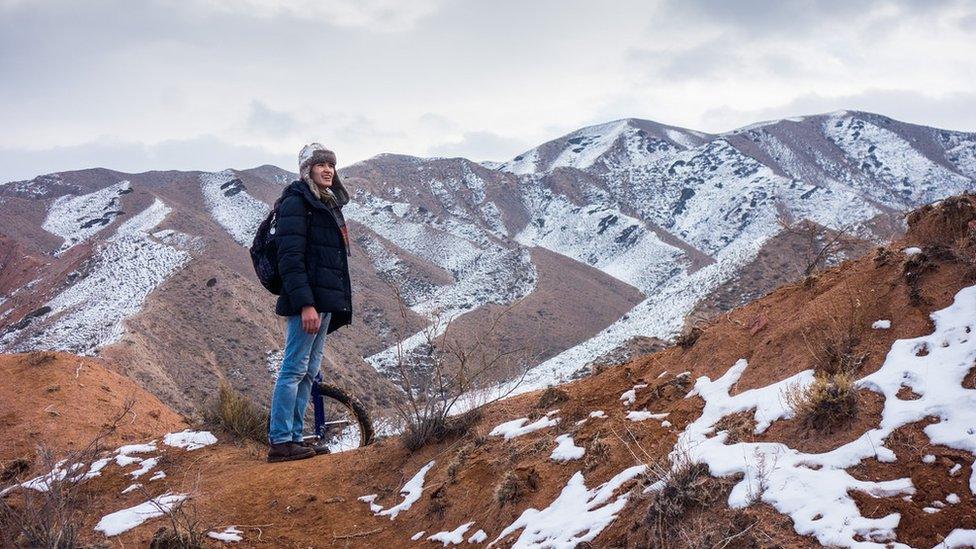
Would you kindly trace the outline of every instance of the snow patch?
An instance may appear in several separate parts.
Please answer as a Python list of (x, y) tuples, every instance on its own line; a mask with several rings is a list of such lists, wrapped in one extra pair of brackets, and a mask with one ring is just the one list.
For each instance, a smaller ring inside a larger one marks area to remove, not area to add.
[(559, 435), (555, 440), (558, 446), (551, 452), (550, 459), (555, 461), (564, 462), (582, 458), (585, 452), (583, 447), (576, 446), (571, 435), (567, 434)]
[(592, 541), (613, 521), (629, 500), (626, 490), (613, 499), (613, 494), (627, 482), (635, 478), (646, 470), (646, 465), (638, 465), (626, 469), (596, 488), (587, 490), (582, 472), (576, 472), (570, 479), (558, 497), (545, 509), (539, 510), (532, 508), (526, 509), (515, 521), (505, 528), (489, 546), (493, 546), (509, 535), (521, 529), (522, 533), (511, 547), (515, 549), (535, 547), (572, 548), (581, 543)]
[(528, 423), (528, 418), (521, 418), (513, 420), (497, 425), (489, 434), (489, 436), (502, 436), (507, 440), (529, 433), (546, 428), (554, 426), (559, 423), (561, 418), (557, 417), (550, 417), (557, 411), (552, 411), (532, 423)]
[(165, 434), (163, 440), (164, 444), (171, 446), (185, 449), (189, 451), (198, 449), (217, 442), (216, 437), (208, 431), (197, 431), (185, 430), (180, 432)]
[(94, 529), (110, 537), (123, 533), (142, 524), (146, 521), (163, 515), (171, 510), (179, 503), (187, 498), (187, 494), (175, 494), (167, 493), (136, 506), (118, 511), (102, 517)]

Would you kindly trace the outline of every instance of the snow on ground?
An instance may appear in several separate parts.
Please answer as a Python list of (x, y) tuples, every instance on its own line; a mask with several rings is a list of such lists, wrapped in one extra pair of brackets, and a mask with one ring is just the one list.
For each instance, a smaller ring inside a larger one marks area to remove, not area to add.
[(621, 400), (625, 406), (629, 406), (633, 405), (636, 399), (636, 391), (639, 389), (646, 388), (647, 384), (640, 383), (635, 385), (630, 389), (621, 394), (619, 400)]
[(653, 413), (646, 410), (640, 411), (629, 411), (626, 416), (626, 419), (636, 422), (644, 421), (649, 419), (662, 420), (668, 416), (668, 413)]
[(207, 536), (218, 541), (229, 542), (239, 542), (243, 540), (242, 536), (243, 532), (234, 526), (229, 526), (220, 532), (214, 531), (207, 532)]
[(473, 535), (468, 538), (468, 543), (471, 544), (481, 543), (487, 540), (487, 535), (485, 531), (479, 528)]
[(149, 207), (119, 226), (115, 234), (100, 246), (93, 255), (86, 276), (66, 288), (45, 304), (52, 311), (34, 323), (51, 318), (51, 322), (36, 331), (29, 325), (5, 335), (0, 341), (0, 349), (6, 352), (19, 352), (42, 349), (67, 351), (90, 356), (100, 347), (113, 343), (123, 337), (123, 320), (139, 311), (148, 294), (189, 261), (190, 253), (156, 241), (146, 233), (160, 223), (172, 210), (157, 198)]
[(50, 206), (42, 227), (46, 231), (64, 239), (64, 243), (57, 253), (62, 253), (77, 244), (86, 240), (103, 229), (122, 213), (120, 196), (132, 191), (130, 181), (125, 180), (91, 193), (78, 196), (66, 195), (57, 198)]
[(570, 434), (559, 435), (555, 440), (558, 446), (550, 454), (550, 459), (562, 462), (574, 460), (582, 458), (585, 452), (583, 447), (576, 446), (572, 437)]
[(916, 205), (933, 201), (971, 188), (972, 180), (932, 161), (909, 142), (896, 133), (855, 114), (846, 114), (825, 119), (823, 125), (824, 133), (859, 165), (859, 169), (887, 184), (887, 188), (875, 184), (876, 190), (866, 188), (861, 190), (871, 193), (878, 199), (891, 206)]
[(474, 523), (474, 520), (460, 525), (455, 529), (451, 531), (445, 531), (439, 532), (428, 537), (428, 540), (441, 542), (444, 546), (461, 544), (464, 540), (464, 535), (467, 531)]
[(195, 450), (217, 442), (216, 437), (208, 431), (192, 431), (188, 429), (183, 431), (164, 435), (163, 439), (163, 443), (170, 446), (182, 448), (188, 450)]
[[(689, 425), (679, 437), (671, 461), (685, 458), (707, 464), (712, 474), (719, 476), (744, 475), (729, 495), (729, 506), (745, 507), (757, 498), (790, 517), (798, 534), (814, 536), (821, 544), (880, 548), (893, 541), (901, 517), (897, 512), (878, 518), (863, 517), (849, 492), (858, 491), (879, 498), (914, 494), (915, 490), (910, 477), (874, 482), (856, 479), (845, 470), (869, 458), (891, 463), (897, 456), (884, 445), (886, 437), (899, 427), (934, 416), (941, 420), (922, 429), (934, 445), (943, 445), (976, 454), (976, 439), (973, 435), (976, 422), (976, 392), (961, 386), (976, 357), (976, 316), (976, 285), (959, 291), (950, 307), (930, 314), (936, 328), (931, 335), (895, 341), (880, 369), (857, 381), (858, 386), (885, 395), (881, 424), (853, 441), (821, 454), (806, 454), (779, 443), (739, 443), (725, 446), (726, 432), (714, 433), (714, 424), (729, 414), (754, 410), (757, 434), (762, 432), (775, 420), (790, 417), (780, 395), (786, 387), (811, 383), (812, 371), (808, 370), (768, 386), (730, 396), (729, 391), (748, 365), (743, 358), (717, 380), (700, 377), (689, 396), (698, 395), (706, 402), (701, 417)], [(915, 400), (900, 400), (896, 394), (905, 385), (921, 397)], [(970, 490), (976, 493), (976, 474), (970, 480)], [(916, 354), (924, 347), (928, 352), (921, 357)]]
[(889, 329), (891, 326), (891, 320), (877, 320), (872, 324), (872, 328), (881, 330), (885, 329)]
[(432, 460), (424, 466), (401, 488), (400, 493), (404, 498), (399, 504), (384, 510), (379, 505), (374, 502), (376, 495), (363, 496), (358, 499), (369, 504), (371, 511), (380, 516), (389, 516), (391, 520), (395, 519), (400, 512), (407, 510), (421, 497), (423, 491), (425, 475), (434, 465), (436, 461)]
[(578, 345), (564, 351), (529, 370), (519, 384), (504, 384), (504, 390), (498, 388), (493, 392), (502, 393), (510, 391), (512, 396), (566, 382), (582, 367), (636, 336), (656, 337), (667, 340), (677, 334), (683, 326), (683, 319), (703, 297), (733, 276), (739, 267), (753, 258), (762, 244), (771, 235), (769, 226), (757, 224), (742, 232), (738, 240), (724, 249), (719, 255), (716, 262), (703, 268), (688, 276), (674, 277), (602, 332)]
[[(440, 217), (405, 203), (394, 202), (363, 192), (343, 210), (347, 219), (357, 221), (393, 245), (425, 260), (451, 274), (455, 282), (441, 286), (407, 285), (411, 310), (427, 317), (436, 316), (440, 321), (433, 334), (438, 336), (450, 320), (488, 303), (508, 304), (531, 293), (535, 288), (537, 274), (527, 249), (501, 244), (494, 234), (464, 208), (455, 207), (452, 216)], [(374, 268), (398, 283), (411, 279), (387, 244), (369, 237), (361, 239)], [(396, 363), (398, 352), (410, 353), (426, 344), (425, 332), (419, 331), (400, 342), (365, 359), (381, 374), (391, 374)], [(477, 178), (470, 173), (463, 181), (433, 179), (428, 182), (431, 192), (449, 207), (456, 202), (452, 191), (465, 187), (479, 197)]]
[(489, 546), (494, 546), (509, 535), (523, 530), (511, 548), (515, 549), (535, 547), (572, 548), (583, 542), (590, 542), (612, 522), (627, 503), (629, 495), (625, 490), (614, 498), (614, 494), (626, 483), (646, 471), (646, 465), (637, 465), (624, 470), (605, 483), (593, 489), (587, 489), (582, 472), (576, 472), (570, 479), (558, 497), (545, 509), (539, 510), (532, 508), (526, 509), (514, 522), (507, 526)]
[(548, 413), (530, 424), (528, 418), (521, 418), (502, 423), (493, 428), (488, 436), (502, 436), (507, 440), (542, 429), (554, 426), (562, 419), (558, 417), (551, 417), (559, 410), (555, 410)]
[(241, 245), (247, 247), (251, 245), (258, 226), (270, 210), (270, 206), (248, 194), (244, 187), (243, 183), (233, 171), (228, 169), (218, 172), (201, 174), (199, 179), (205, 203), (215, 221), (220, 225)]
[(120, 534), (138, 526), (150, 519), (162, 516), (171, 510), (179, 503), (187, 498), (187, 494), (176, 494), (166, 493), (136, 506), (117, 511), (101, 518), (94, 529), (110, 537)]

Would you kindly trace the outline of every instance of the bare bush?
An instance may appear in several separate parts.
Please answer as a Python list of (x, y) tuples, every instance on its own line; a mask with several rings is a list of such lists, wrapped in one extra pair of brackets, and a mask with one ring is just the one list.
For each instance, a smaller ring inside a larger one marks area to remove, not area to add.
[(850, 226), (843, 227), (839, 230), (831, 230), (804, 219), (799, 221), (793, 221), (784, 215), (780, 215), (777, 219), (782, 231), (799, 237), (807, 244), (810, 251), (807, 256), (799, 258), (804, 265), (799, 274), (805, 277), (812, 275), (820, 266), (828, 266), (842, 259), (850, 250)]
[[(491, 316), (487, 327), (475, 334), (455, 334), (453, 320), (436, 311), (428, 316), (429, 323), (414, 337), (415, 346), (404, 349), (404, 334), (397, 334), (396, 354), (390, 373), (403, 394), (393, 406), (404, 427), (403, 445), (412, 452), (428, 444), (463, 435), (480, 419), (480, 407), (508, 396), (522, 380), (530, 364), (528, 352), (523, 348), (506, 349), (501, 337), (501, 326), (509, 320), (515, 303)], [(389, 284), (397, 296), (401, 316), (406, 320), (406, 309), (397, 287)], [(500, 389), (499, 381), (510, 380)]]
[(675, 340), (675, 344), (684, 350), (690, 349), (697, 341), (704, 331), (699, 326), (692, 326), (689, 330), (679, 335)]
[(216, 397), (204, 405), (204, 418), (207, 424), (226, 433), (238, 440), (250, 440), (263, 444), (267, 444), (267, 432), (268, 414), (243, 395), (235, 391), (227, 383), (221, 383)]
[(731, 480), (716, 478), (711, 476), (707, 465), (693, 461), (687, 453), (676, 448), (670, 456), (655, 460), (648, 464), (648, 468), (642, 484), (647, 487), (649, 503), (643, 523), (649, 537), (656, 546), (666, 546), (666, 540), (673, 537), (683, 516), (691, 509), (702, 509), (716, 502), (726, 495), (731, 485)]
[(569, 394), (564, 390), (553, 387), (547, 387), (540, 395), (539, 399), (536, 404), (536, 408), (545, 409), (570, 399)]
[[(123, 419), (131, 413), (133, 401), (127, 400), (118, 414), (90, 441), (81, 449), (65, 453), (59, 459), (53, 450), (42, 446), (37, 449), (37, 462), (41, 465), (38, 477), (29, 483), (18, 482), (0, 491), (0, 545), (7, 547), (38, 547), (51, 549), (72, 548), (78, 546), (79, 531), (87, 510), (89, 497), (82, 492), (81, 485), (90, 477), (86, 474), (102, 453), (104, 439), (114, 433)], [(15, 493), (20, 495), (17, 501), (10, 501)], [(27, 472), (22, 468), (20, 473)]]
[(496, 502), (501, 506), (519, 501), (526, 493), (538, 490), (540, 479), (538, 474), (534, 468), (526, 470), (508, 470), (501, 478), (495, 488), (494, 495)]
[(783, 395), (787, 405), (802, 424), (808, 428), (821, 431), (828, 430), (848, 422), (857, 416), (858, 408), (858, 399), (857, 388), (852, 377), (845, 373), (816, 373), (813, 382), (806, 385), (794, 384), (787, 387)]
[[(149, 545), (150, 549), (199, 549), (204, 547), (207, 539), (207, 533), (211, 528), (203, 525), (195, 505), (189, 497), (171, 505), (165, 505), (157, 504), (157, 508), (161, 511), (168, 521), (168, 525), (157, 529), (152, 538)], [(155, 501), (149, 497), (148, 501)]]
[(827, 311), (828, 317), (819, 331), (813, 334), (802, 332), (804, 344), (811, 358), (812, 366), (815, 371), (827, 374), (838, 374), (855, 375), (868, 359), (868, 353), (857, 351), (861, 341), (860, 334), (863, 327), (863, 309), (861, 301), (848, 290), (844, 304), (830, 306)]

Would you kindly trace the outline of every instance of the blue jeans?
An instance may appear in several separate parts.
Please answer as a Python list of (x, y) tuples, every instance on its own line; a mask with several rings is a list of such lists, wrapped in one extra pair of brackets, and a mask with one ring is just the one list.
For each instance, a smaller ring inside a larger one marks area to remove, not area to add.
[(308, 334), (302, 329), (301, 315), (287, 316), (286, 327), (286, 339), (282, 362), (272, 396), (268, 438), (271, 444), (302, 441), (303, 417), (310, 397), (313, 380), (319, 372), (327, 330), (331, 317), (331, 313), (318, 313), (321, 323), (319, 331), (314, 334)]

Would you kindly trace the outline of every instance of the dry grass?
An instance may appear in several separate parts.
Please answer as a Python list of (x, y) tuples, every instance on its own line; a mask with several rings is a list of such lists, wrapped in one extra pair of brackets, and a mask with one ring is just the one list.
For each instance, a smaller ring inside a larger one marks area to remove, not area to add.
[(690, 349), (697, 341), (704, 331), (699, 326), (694, 326), (678, 336), (675, 340), (675, 344), (684, 350)]
[(205, 421), (213, 427), (225, 432), (240, 441), (249, 440), (263, 444), (267, 444), (267, 436), (268, 414), (259, 408), (243, 395), (233, 390), (229, 385), (222, 383), (219, 388), (217, 397), (204, 406)]
[(793, 412), (797, 420), (807, 428), (821, 431), (830, 430), (856, 418), (858, 410), (858, 393), (853, 377), (846, 373), (820, 373), (815, 374), (814, 381), (807, 385), (795, 384), (785, 388), (783, 395), (787, 405)]
[(584, 457), (584, 470), (588, 472), (593, 470), (600, 465), (607, 463), (610, 451), (610, 446), (597, 433), (590, 441), (587, 445)]
[(540, 480), (537, 472), (533, 468), (526, 471), (508, 470), (499, 481), (495, 488), (494, 497), (497, 503), (501, 506), (519, 501), (527, 492), (533, 492), (538, 489)]
[[(45, 477), (46, 490), (41, 491), (20, 487), (16, 484), (4, 490), (0, 497), (0, 547), (40, 547), (54, 549), (78, 547), (80, 528), (87, 513), (90, 496), (84, 493), (82, 486), (89, 467), (103, 452), (103, 440), (116, 431), (121, 421), (131, 413), (133, 401), (126, 401), (118, 415), (97, 435), (81, 449), (65, 453), (59, 460), (54, 451), (42, 447), (38, 449), (36, 461), (40, 464), (38, 477)], [(21, 475), (27, 472), (29, 466), (20, 465), (13, 468), (10, 478), (22, 483)]]
[(734, 444), (745, 441), (752, 441), (757, 424), (755, 418), (755, 414), (754, 410), (746, 410), (748, 411), (731, 414), (723, 417), (715, 425), (715, 432), (726, 431), (726, 437), (725, 444)]
[(652, 546), (668, 546), (667, 540), (673, 540), (681, 519), (689, 510), (706, 508), (717, 502), (726, 495), (731, 484), (728, 479), (718, 479), (710, 476), (707, 465), (693, 462), (687, 454), (675, 450), (673, 462), (663, 458), (648, 465), (648, 471), (641, 486), (653, 486), (652, 491), (648, 494), (649, 506), (642, 522)]
[(443, 414), (433, 414), (421, 416), (408, 424), (401, 438), (401, 442), (405, 448), (412, 452), (432, 443), (439, 443), (445, 440), (466, 435), (481, 418), (482, 413), (480, 407), (456, 416), (447, 416)]
[(547, 387), (540, 395), (539, 399), (536, 404), (536, 408), (545, 409), (557, 404), (567, 401), (570, 398), (568, 393), (564, 390), (553, 387)]

